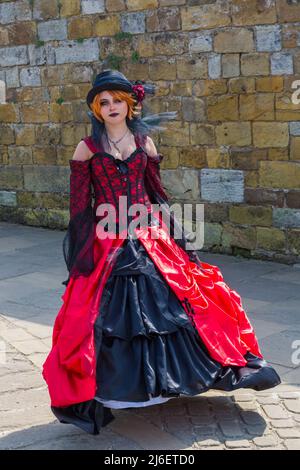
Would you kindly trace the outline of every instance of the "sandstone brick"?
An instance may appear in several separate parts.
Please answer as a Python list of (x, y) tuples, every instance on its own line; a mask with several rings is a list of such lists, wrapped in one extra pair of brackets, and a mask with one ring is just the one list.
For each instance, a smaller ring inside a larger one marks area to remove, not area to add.
[(2, 206), (17, 207), (17, 201), (16, 194), (18, 193), (11, 191), (0, 191), (0, 205)]
[(286, 203), (287, 207), (291, 208), (295, 208), (300, 209), (300, 191), (292, 190), (286, 193)]
[(163, 154), (164, 154), (164, 158), (160, 165), (161, 169), (176, 169), (179, 165), (179, 151), (174, 147), (165, 147), (161, 146), (160, 149)]
[(257, 93), (255, 94), (240, 95), (240, 118), (243, 120), (262, 120), (260, 121), (269, 120), (275, 120), (274, 111), (274, 95), (270, 93)]
[(253, 142), (255, 146), (260, 147), (284, 147), (288, 145), (289, 137), (288, 131), (288, 127), (287, 123), (271, 122), (253, 122)]
[(273, 251), (284, 251), (286, 244), (286, 238), (284, 232), (278, 229), (274, 228), (261, 227), (257, 227), (257, 247), (260, 248)]
[(155, 55), (165, 55), (169, 56), (178, 55), (184, 54), (186, 52), (187, 44), (187, 39), (185, 34), (169, 32), (161, 32), (163, 33), (156, 34), (154, 39), (153, 48)]
[(282, 45), (284, 49), (289, 48), (294, 48), (298, 47), (298, 40), (300, 32), (300, 26), (296, 24), (283, 24), (282, 27)]
[(45, 165), (34, 166), (30, 165), (26, 165), (23, 169), (24, 175), (24, 189), (31, 191), (54, 192), (66, 192), (66, 189), (68, 189), (67, 179), (69, 176), (69, 170), (66, 166), (64, 169), (64, 167)]
[(111, 12), (111, 11), (115, 12), (118, 11), (122, 11), (126, 9), (127, 8), (125, 5), (123, 0), (107, 0), (106, 3), (106, 7), (107, 11)]
[(29, 3), (26, 1), (19, 0), (21, 1), (9, 2), (1, 2), (0, 9), (0, 23), (5, 24), (12, 23), (16, 21), (18, 22), (30, 20), (31, 18), (31, 9)]
[(278, 75), (283, 74), (281, 75), (293, 74), (294, 70), (293, 65), (293, 55), (287, 52), (276, 52), (271, 55), (271, 74), (276, 75)]
[(255, 90), (255, 79), (253, 78), (237, 77), (239, 78), (232, 78), (228, 81), (229, 91), (232, 93), (242, 94), (244, 93), (248, 94), (249, 93), (253, 93)]
[(174, 7), (169, 7), (171, 8), (157, 9), (153, 10), (148, 13), (145, 19), (146, 21), (146, 32), (167, 31), (176, 31), (181, 29), (180, 12), (178, 8)]
[(236, 145), (240, 146), (247, 145), (251, 145), (251, 127), (250, 122), (224, 122), (216, 127), (216, 138), (217, 144), (222, 145)]
[(7, 88), (15, 88), (20, 86), (19, 78), (18, 67), (10, 67), (12, 68), (7, 68), (5, 71), (5, 80)]
[(300, 21), (300, 5), (296, 2), (288, 2), (284, 0), (277, 0), (278, 16), (278, 20), (283, 23), (290, 22), (294, 23), (295, 22)]
[(177, 71), (177, 78), (182, 79), (190, 79), (207, 78), (207, 57), (202, 56), (197, 58), (180, 57), (176, 59)]
[(67, 39), (67, 23), (65, 19), (61, 19), (59, 20), (52, 20), (44, 22), (40, 22), (38, 25), (38, 35), (39, 39), (43, 41), (58, 40), (63, 40)]
[(146, 29), (145, 24), (145, 12), (130, 12), (122, 15), (121, 20), (121, 31), (130, 33), (135, 34), (141, 33), (145, 33)]
[(137, 39), (137, 44), (136, 49), (140, 56), (145, 57), (153, 57), (154, 55), (154, 45), (153, 41), (146, 37), (142, 35), (140, 35)]
[(9, 160), (9, 164), (14, 165), (32, 164), (32, 148), (28, 146), (27, 147), (19, 146), (17, 147), (10, 147), (8, 150)]
[(152, 59), (154, 60), (150, 62), (149, 67), (149, 77), (153, 80), (174, 80), (177, 78), (176, 75), (176, 63), (174, 59), (168, 59), (163, 62), (164, 63), (156, 59)]
[(238, 224), (251, 225), (258, 225), (267, 227), (272, 225), (272, 207), (254, 206), (232, 206), (229, 210), (229, 217), (230, 221)]
[(194, 145), (213, 145), (215, 141), (214, 132), (214, 126), (209, 124), (200, 124), (197, 123), (193, 124), (192, 122), (190, 129), (190, 134), (191, 144)]
[(238, 76), (240, 75), (239, 54), (223, 54), (222, 57), (222, 76), (226, 78), (229, 77), (233, 77)]
[(300, 107), (295, 105), (292, 100), (292, 91), (290, 90), (275, 95), (275, 104), (276, 120), (283, 121), (294, 121), (300, 119)]
[(22, 45), (19, 46), (7, 47), (0, 48), (0, 67), (4, 67), (15, 66), (19, 65), (28, 64), (28, 58), (26, 46)]
[[(55, 51), (51, 43), (46, 43), (46, 44), (39, 46), (32, 44), (28, 46), (28, 49), (30, 65), (51, 65), (55, 64)], [(43, 72), (43, 69), (39, 71)]]
[(167, 128), (161, 136), (161, 144), (164, 145), (178, 146), (181, 147), (189, 145), (189, 127), (188, 123), (174, 122), (169, 122)]
[(214, 79), (216, 79), (220, 77), (221, 75), (221, 54), (219, 54), (213, 53), (209, 55), (208, 60), (208, 74), (209, 78)]
[(252, 205), (256, 204), (260, 205), (265, 204), (274, 206), (283, 207), (284, 203), (284, 192), (279, 190), (272, 190), (261, 188), (245, 188), (245, 202)]
[[(10, 125), (6, 125), (1, 122), (0, 142), (0, 144), (10, 145), (11, 144), (15, 143), (14, 129)], [(0, 109), (2, 106), (1, 104), (1, 106)]]
[(250, 250), (255, 249), (256, 245), (256, 231), (255, 227), (239, 227), (230, 223), (223, 222), (222, 243), (223, 247), (234, 247), (246, 249)]
[(70, 39), (87, 38), (93, 35), (93, 20), (91, 17), (87, 16), (88, 17), (84, 17), (78, 16), (80, 17), (75, 17), (70, 19), (68, 23), (68, 38)]
[(14, 189), (22, 189), (23, 185), (23, 183), (22, 170), (20, 166), (6, 165), (0, 165), (0, 185), (1, 189), (13, 190)]
[(289, 127), (290, 135), (296, 136), (300, 136), (300, 122), (296, 121), (294, 122), (289, 122)]
[(300, 136), (298, 137), (291, 137), (290, 142), (290, 159), (300, 161)]
[(259, 174), (259, 178), (260, 186), (264, 187), (275, 188), (296, 189), (300, 189), (300, 164), (296, 162), (265, 161), (261, 161), (260, 164)]
[(119, 32), (120, 30), (120, 26), (119, 19), (117, 15), (113, 16), (109, 16), (101, 17), (101, 16), (95, 20), (93, 27), (93, 35), (100, 36), (112, 36)]
[(230, 23), (230, 18), (228, 9), (226, 4), (218, 4), (208, 4), (196, 6), (193, 6), (186, 8), (181, 9), (182, 30), (193, 30), (214, 28), (229, 25)]
[(59, 16), (59, 12), (58, 3), (54, 2), (50, 2), (47, 0), (35, 0), (33, 4), (33, 18), (39, 20), (44, 20), (56, 18)]
[(19, 120), (19, 113), (18, 108), (15, 104), (11, 103), (4, 103), (0, 105), (0, 122), (3, 123), (8, 122), (6, 123), (13, 122), (18, 122)]
[(81, 43), (74, 41), (63, 41), (55, 50), (56, 64), (60, 64), (78, 62), (91, 62), (95, 61), (99, 59), (99, 47), (98, 43), (97, 38), (90, 38), (85, 40)]
[(196, 201), (199, 197), (199, 190), (198, 171), (193, 169), (185, 169), (179, 168), (177, 169), (164, 170), (162, 173), (162, 182), (164, 187), (170, 195), (171, 194), (177, 201), (177, 199), (181, 201), (186, 202)]
[(198, 32), (200, 33), (193, 37), (192, 36), (189, 42), (189, 51), (192, 53), (203, 52), (212, 51), (213, 47), (212, 40), (212, 35), (210, 31), (207, 31), (203, 32)]
[(68, 122), (73, 121), (73, 111), (72, 104), (70, 103), (62, 103), (61, 105), (56, 103), (52, 103), (50, 104), (49, 113), (49, 117), (51, 121), (55, 123), (60, 122)]
[(73, 16), (80, 15), (80, 0), (60, 0), (61, 7), (60, 8), (60, 16), (63, 17), (68, 17)]
[(61, 130), (61, 143), (64, 145), (77, 145), (80, 139), (86, 136), (87, 134), (85, 125), (81, 124), (72, 124), (70, 125), (65, 125)]
[(207, 160), (207, 164), (208, 168), (230, 168), (230, 158), (228, 153), (223, 151), (219, 147), (217, 148), (209, 148), (206, 150)]
[(243, 202), (243, 197), (244, 183), (243, 172), (238, 170), (216, 169), (202, 169), (200, 174), (201, 184), (201, 199), (213, 202)]
[(253, 35), (252, 31), (244, 28), (234, 28), (232, 29), (225, 30), (216, 33), (214, 39), (214, 51), (224, 53), (249, 52), (254, 51), (254, 46)]
[(259, 178), (258, 171), (256, 170), (245, 170), (244, 172), (245, 186), (248, 187), (253, 188), (257, 188), (259, 185), (258, 180), (259, 182)]
[(238, 96), (223, 95), (225, 96), (213, 96), (207, 98), (207, 116), (210, 121), (227, 121), (232, 120), (237, 121), (239, 117), (238, 112)]
[(30, 67), (28, 68), (24, 68), (20, 69), (20, 82), (22, 86), (41, 86), (40, 68), (36, 67)]
[(281, 27), (278, 23), (277, 25), (262, 26), (258, 26), (255, 28), (256, 32), (256, 45), (257, 51), (277, 51), (281, 50)]
[(236, 149), (232, 148), (230, 153), (231, 155), (231, 164), (234, 169), (249, 170), (258, 169), (259, 165), (259, 161), (267, 159), (268, 155), (266, 150), (260, 149)]
[(197, 121), (195, 122), (204, 121), (205, 119), (205, 105), (202, 99), (201, 98), (191, 97), (183, 97), (182, 100), (182, 109), (183, 119), (186, 121)]
[[(0, 42), (2, 46), (6, 46), (9, 45), (10, 42), (8, 32), (8, 28), (6, 27), (0, 26)], [(0, 7), (1, 9), (1, 5)]]
[[(204, 247), (212, 249), (213, 247), (221, 245), (221, 239), (222, 229), (220, 225), (206, 222), (204, 228)], [(203, 422), (203, 416), (201, 416), (201, 422)], [(191, 419), (194, 423), (195, 419), (195, 418)], [(205, 215), (205, 220), (207, 220), (207, 218)]]
[(193, 88), (193, 92), (195, 96), (208, 96), (212, 95), (225, 94), (227, 90), (227, 86), (226, 81), (225, 79), (214, 79), (210, 80), (196, 80)]
[(64, 71), (62, 67), (54, 65), (54, 66), (47, 67), (45, 68), (41, 68), (41, 77), (42, 85), (45, 86), (60, 85), (65, 82), (64, 81)]
[(268, 151), (268, 159), (273, 161), (278, 160), (280, 161), (289, 159), (288, 148), (288, 147), (284, 148), (269, 148)]
[(158, 0), (127, 0), (127, 8), (130, 10), (138, 10), (145, 9), (158, 8)]
[(33, 163), (40, 165), (48, 165), (46, 164), (52, 165), (50, 164), (55, 165), (56, 163), (56, 158), (57, 154), (56, 150), (56, 146), (50, 145), (45, 146), (41, 145), (36, 145), (33, 149)]
[(104, 13), (105, 11), (105, 9), (104, 0), (83, 0), (81, 1), (82, 9), (82, 13), (85, 14)]
[(8, 35), (10, 45), (16, 45), (29, 44), (35, 41), (36, 35), (36, 24), (32, 20), (28, 22), (14, 23), (8, 26), (6, 31)]
[(241, 54), (241, 71), (242, 75), (250, 76), (261, 75), (268, 75), (270, 67), (269, 64), (269, 57), (268, 53), (253, 53)]
[(273, 225), (277, 227), (284, 228), (296, 228), (300, 227), (300, 211), (295, 209), (283, 208), (274, 208), (273, 211)]
[(181, 149), (180, 148), (179, 157), (179, 165), (183, 167), (185, 167), (202, 168), (206, 166), (206, 154), (205, 149), (192, 146), (194, 147), (189, 147)]
[(277, 20), (275, 0), (257, 2), (256, 0), (232, 0), (231, 4), (231, 11), (233, 23), (236, 25), (244, 25), (259, 24), (276, 23)]
[(300, 229), (290, 229), (289, 231), (288, 229), (287, 236), (288, 248), (291, 253), (298, 255), (300, 255)]
[(171, 95), (176, 96), (191, 96), (192, 94), (192, 81), (188, 80), (189, 81), (174, 82), (171, 84), (170, 91)]
[(26, 123), (31, 123), (48, 122), (49, 118), (48, 111), (48, 104), (43, 103), (37, 104), (30, 104), (24, 103), (21, 108), (22, 118), (23, 122)]
[[(227, 203), (206, 203), (205, 206), (205, 221), (210, 222), (221, 222), (228, 221), (229, 213), (229, 208)], [(214, 226), (217, 224), (213, 224)]]
[(19, 145), (23, 146), (26, 145), (34, 145), (35, 143), (35, 131), (33, 126), (21, 124), (19, 124), (15, 126), (16, 143), (17, 147)]
[(281, 76), (274, 76), (272, 77), (260, 77), (256, 78), (256, 90), (259, 92), (279, 92), (283, 90), (283, 77)]

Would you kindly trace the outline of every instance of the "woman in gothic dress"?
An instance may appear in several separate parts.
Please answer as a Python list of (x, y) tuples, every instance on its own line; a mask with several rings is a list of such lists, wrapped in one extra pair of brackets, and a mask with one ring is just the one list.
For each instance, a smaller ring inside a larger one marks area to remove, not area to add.
[[(51, 400), (51, 409), (60, 422), (73, 424), (92, 434), (98, 434), (101, 428), (115, 419), (111, 409), (149, 406), (185, 396), (193, 396), (211, 389), (230, 391), (240, 388), (266, 389), (279, 385), (280, 379), (274, 368), (263, 359), (254, 331), (242, 306), (240, 296), (226, 284), (218, 267), (200, 261), (196, 251), (187, 248), (187, 240), (184, 232), (180, 239), (173, 236), (178, 222), (169, 210), (168, 197), (161, 183), (159, 164), (162, 158), (148, 134), (163, 120), (174, 119), (174, 113), (139, 116), (146, 93), (154, 94), (155, 86), (142, 82), (131, 82), (117, 70), (106, 70), (97, 75), (87, 98), (93, 133), (80, 141), (70, 162), (70, 220), (63, 245), (64, 255), (69, 273), (61, 307), (55, 320), (53, 331), (52, 347), (43, 365), (43, 377), (47, 383)], [(145, 209), (143, 222), (132, 230), (124, 230), (135, 217), (129, 214), (129, 207), (137, 204)], [(112, 207), (115, 225), (105, 225), (107, 214)], [(160, 204), (170, 221), (169, 228), (155, 204)], [(122, 198), (127, 200), (127, 207), (119, 205)]]

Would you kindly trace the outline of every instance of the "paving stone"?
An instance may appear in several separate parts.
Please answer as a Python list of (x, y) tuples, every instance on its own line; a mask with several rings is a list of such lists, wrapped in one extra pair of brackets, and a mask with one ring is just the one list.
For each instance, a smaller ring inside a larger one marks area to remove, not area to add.
[(300, 450), (300, 439), (287, 439), (284, 443), (288, 451), (289, 450)]
[(274, 436), (270, 435), (271, 436), (266, 436), (258, 437), (253, 439), (254, 443), (259, 447), (275, 447), (278, 443), (278, 438), (277, 440)]
[(290, 412), (295, 413), (300, 413), (300, 400), (292, 400), (288, 399), (290, 400), (284, 400), (284, 404), (285, 406)]
[(263, 409), (269, 418), (274, 419), (282, 419), (289, 418), (289, 414), (285, 409), (278, 405), (279, 406), (273, 405), (263, 405)]

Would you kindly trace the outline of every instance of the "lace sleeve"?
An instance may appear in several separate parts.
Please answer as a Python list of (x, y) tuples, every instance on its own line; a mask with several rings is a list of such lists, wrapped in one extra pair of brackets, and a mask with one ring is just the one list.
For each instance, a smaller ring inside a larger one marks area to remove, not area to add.
[(91, 179), (90, 160), (81, 161), (80, 160), (69, 160), (70, 168), (70, 202), (69, 206), (70, 214), (70, 219), (65, 237), (63, 241), (63, 254), (69, 273), (69, 278), (62, 283), (67, 285), (71, 276), (89, 275), (94, 268), (93, 251), (94, 227), (94, 220), (92, 202), (92, 192)]
[(162, 202), (162, 200), (168, 202), (168, 196), (165, 191), (162, 185), (160, 171), (160, 163), (163, 158), (163, 154), (158, 154), (154, 156), (147, 155), (147, 163), (145, 171), (145, 188), (147, 192), (151, 202), (152, 203)]

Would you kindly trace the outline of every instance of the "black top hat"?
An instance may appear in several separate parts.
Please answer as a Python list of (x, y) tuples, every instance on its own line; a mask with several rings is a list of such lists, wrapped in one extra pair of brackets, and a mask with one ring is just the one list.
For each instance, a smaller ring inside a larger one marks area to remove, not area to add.
[(96, 95), (100, 92), (106, 90), (122, 90), (128, 92), (133, 92), (132, 86), (133, 86), (131, 82), (120, 72), (116, 70), (107, 69), (97, 75), (93, 83), (93, 86), (87, 95), (86, 101), (89, 107), (93, 100)]

